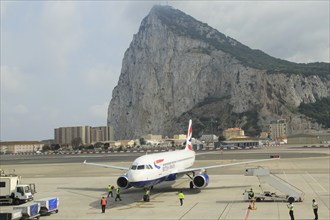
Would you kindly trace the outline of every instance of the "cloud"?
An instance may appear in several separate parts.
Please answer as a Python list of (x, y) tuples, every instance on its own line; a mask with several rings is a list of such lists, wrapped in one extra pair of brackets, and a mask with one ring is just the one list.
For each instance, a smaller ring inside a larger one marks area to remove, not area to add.
[(118, 75), (119, 71), (114, 71), (112, 67), (110, 65), (100, 64), (94, 64), (96, 65), (90, 67), (86, 72), (84, 75), (84, 79), (86, 84), (94, 88), (107, 87), (105, 88), (114, 87), (116, 84), (118, 79)]
[(51, 62), (54, 62), (56, 64), (60, 71), (65, 72), (75, 51), (76, 51), (80, 48), (83, 41), (82, 16), (80, 11), (77, 7), (78, 2), (72, 1), (50, 1), (43, 3), (43, 9), (41, 17), (42, 24), (44, 31), (44, 35), (45, 41), (43, 42), (51, 51), (47, 53), (49, 56), (53, 55)]
[(13, 107), (13, 111), (17, 114), (24, 115), (28, 113), (28, 110), (26, 106), (22, 104), (19, 104)]
[(7, 93), (16, 93), (14, 94), (21, 93), (26, 87), (26, 83), (25, 85), (26, 79), (26, 78), (19, 69), (18, 67), (7, 66), (5, 65), (6, 66), (1, 66), (1, 88), (2, 92)]
[(108, 103), (106, 102), (105, 102), (101, 104), (97, 104), (89, 107), (89, 112), (91, 116), (97, 118), (101, 118), (105, 120), (106, 120), (108, 107)]

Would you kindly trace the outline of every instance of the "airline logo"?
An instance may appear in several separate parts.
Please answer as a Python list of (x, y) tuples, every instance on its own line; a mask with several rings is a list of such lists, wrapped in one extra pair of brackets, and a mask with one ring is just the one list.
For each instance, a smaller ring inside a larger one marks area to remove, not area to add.
[(187, 146), (189, 150), (192, 150), (192, 143), (191, 145), (192, 137), (192, 123), (190, 119), (189, 124), (188, 132), (187, 139)]
[(162, 168), (158, 165), (164, 161), (164, 159), (159, 159), (155, 161), (154, 162), (154, 166), (158, 169)]

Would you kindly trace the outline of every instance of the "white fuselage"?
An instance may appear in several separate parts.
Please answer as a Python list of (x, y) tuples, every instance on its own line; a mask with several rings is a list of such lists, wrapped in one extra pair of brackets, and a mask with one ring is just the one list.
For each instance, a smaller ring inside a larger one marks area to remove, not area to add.
[(177, 176), (177, 173), (192, 166), (195, 160), (195, 152), (191, 150), (181, 150), (177, 151), (168, 152), (145, 155), (138, 158), (133, 162), (131, 167), (127, 173), (128, 180), (132, 186), (137, 187), (149, 187), (159, 183), (163, 181), (175, 180)]

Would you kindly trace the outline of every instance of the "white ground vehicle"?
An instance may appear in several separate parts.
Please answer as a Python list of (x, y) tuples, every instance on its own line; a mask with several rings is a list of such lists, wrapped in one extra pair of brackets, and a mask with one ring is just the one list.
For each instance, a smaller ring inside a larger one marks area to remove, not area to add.
[(274, 193), (272, 193), (268, 191), (264, 191), (263, 193), (255, 194), (255, 199), (259, 198), (258, 201), (275, 201), (302, 202), (304, 197), (304, 193), (296, 187), (284, 180), (274, 174), (271, 174), (269, 169), (261, 167), (256, 167), (258, 168), (247, 168), (245, 171), (245, 176), (257, 176), (260, 182), (260, 186), (265, 183), (269, 184), (271, 186), (284, 194), (283, 196), (279, 196)]
[(20, 184), (20, 176), (13, 174), (6, 175), (2, 172), (1, 171), (0, 182), (0, 204), (14, 204), (18, 205), (18, 204), (33, 200), (33, 195), (35, 192), (35, 184)]

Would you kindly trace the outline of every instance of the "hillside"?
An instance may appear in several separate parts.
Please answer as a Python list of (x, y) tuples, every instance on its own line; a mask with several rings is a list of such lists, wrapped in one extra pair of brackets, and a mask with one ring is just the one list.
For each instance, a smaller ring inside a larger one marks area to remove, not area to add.
[(318, 129), (323, 125), (298, 111), (298, 107), (303, 103), (312, 103), (330, 95), (329, 63), (298, 64), (274, 58), (258, 50), (253, 50), (248, 47), (184, 13), (169, 6), (154, 6), (141, 23), (138, 33), (134, 35), (133, 39), (124, 56), (121, 73), (118, 84), (113, 91), (108, 111), (108, 123), (115, 127), (115, 139), (137, 138), (142, 135), (150, 133), (168, 136), (185, 131), (189, 118), (193, 118), (194, 135), (199, 136), (206, 133), (220, 134), (226, 127), (243, 127), (249, 134), (254, 135), (263, 130), (268, 130), (268, 123), (274, 119), (285, 118), (288, 122), (288, 133), (295, 133), (301, 132), (307, 129)]

